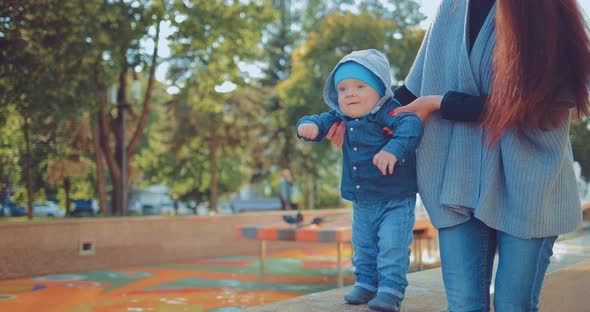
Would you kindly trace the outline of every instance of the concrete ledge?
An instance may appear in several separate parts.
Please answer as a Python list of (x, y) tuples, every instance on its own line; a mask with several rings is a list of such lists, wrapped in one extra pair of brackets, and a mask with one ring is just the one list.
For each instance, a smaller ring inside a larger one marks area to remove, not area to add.
[[(334, 312), (373, 312), (365, 305), (361, 305), (355, 306), (346, 304), (342, 297), (351, 290), (352, 286), (346, 287), (312, 294), (266, 305), (251, 307), (243, 310), (250, 312), (274, 312), (278, 311), (285, 312), (304, 312), (311, 311)], [(409, 285), (406, 291), (407, 296), (404, 301), (402, 311), (443, 311), (446, 307), (446, 297), (444, 291), (440, 269), (433, 269), (414, 273), (408, 275)]]
[[(558, 242), (554, 248), (554, 255), (545, 280), (540, 299), (540, 311), (559, 311), (578, 312), (589, 311), (590, 303), (590, 252), (590, 235)], [(343, 296), (352, 289), (352, 285), (344, 288), (330, 290), (260, 306), (255, 306), (243, 310), (247, 311), (272, 312), (276, 311), (299, 312), (317, 311), (328, 312), (371, 312), (366, 305), (352, 306), (344, 303)], [(408, 275), (409, 284), (401, 311), (409, 312), (446, 311), (446, 298), (440, 269), (433, 269), (414, 273)]]
[[(236, 238), (236, 229), (244, 225), (265, 222), (280, 222), (284, 214), (295, 215), (294, 211), (271, 211), (213, 216), (185, 216), (167, 217), (159, 216), (119, 218), (84, 218), (44, 221), (20, 222), (0, 222), (0, 280), (54, 274), (61, 274), (139, 265), (145, 265), (170, 262), (189, 259), (193, 260), (252, 253), (258, 255), (259, 241)], [(328, 209), (324, 210), (303, 210), (306, 220), (310, 220), (317, 216), (335, 216), (350, 215), (351, 209)], [(268, 251), (274, 251), (298, 248), (309, 245), (305, 243), (289, 242), (268, 243)], [(94, 247), (93, 253), (83, 254), (80, 245), (85, 242), (91, 242)]]

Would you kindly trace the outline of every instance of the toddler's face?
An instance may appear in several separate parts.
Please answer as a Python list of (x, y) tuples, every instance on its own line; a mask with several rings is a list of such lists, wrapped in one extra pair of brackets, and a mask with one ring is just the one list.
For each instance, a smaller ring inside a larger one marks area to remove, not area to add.
[(353, 118), (359, 118), (370, 112), (381, 98), (381, 95), (375, 90), (363, 81), (351, 78), (341, 80), (337, 85), (338, 97), (338, 102), (340, 109), (344, 115)]

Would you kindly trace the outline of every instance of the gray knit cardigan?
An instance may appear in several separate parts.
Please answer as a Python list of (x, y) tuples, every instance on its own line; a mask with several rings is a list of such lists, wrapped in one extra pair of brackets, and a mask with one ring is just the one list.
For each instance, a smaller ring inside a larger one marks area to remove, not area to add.
[[(419, 192), (434, 226), (441, 229), (467, 221), (473, 215), (492, 228), (523, 238), (554, 236), (574, 230), (581, 223), (581, 211), (573, 167), (573, 161), (569, 135), (569, 120), (564, 120), (560, 127), (547, 131), (531, 129), (519, 134), (510, 130), (503, 136), (497, 146), (491, 148), (483, 144), (486, 133), (478, 123), (449, 121), (441, 118), (440, 112), (434, 112), (425, 123), (424, 135), (417, 152), (417, 168)], [(406, 87), (417, 96), (442, 95), (451, 90), (474, 95), (488, 94), (492, 78), (492, 54), (495, 41), (495, 5), (491, 10), (473, 46), (469, 47), (467, 15), (469, 0), (444, 0), (441, 5), (425, 37), (415, 61), (405, 82)]]

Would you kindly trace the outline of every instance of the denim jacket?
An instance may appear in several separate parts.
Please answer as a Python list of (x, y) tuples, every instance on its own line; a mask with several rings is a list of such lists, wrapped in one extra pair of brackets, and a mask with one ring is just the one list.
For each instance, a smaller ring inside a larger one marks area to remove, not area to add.
[[(317, 125), (319, 130), (318, 136), (313, 140), (304, 140), (318, 142), (323, 139), (334, 122), (343, 121), (347, 125), (342, 149), (343, 153), (343, 165), (341, 187), (342, 198), (357, 202), (383, 201), (411, 195), (417, 193), (416, 164), (416, 156), (415, 152), (423, 133), (423, 124), (415, 113), (405, 113), (398, 115), (391, 114), (394, 109), (400, 106), (399, 102), (393, 98), (393, 92), (390, 87), (391, 83), (389, 62), (384, 54), (374, 49), (367, 49), (353, 52), (341, 59), (327, 78), (323, 93), (325, 103), (332, 108), (332, 111), (316, 115), (303, 117), (297, 125), (312, 123)], [(339, 65), (350, 61), (357, 62), (373, 72), (386, 86), (384, 95), (370, 112), (360, 118), (349, 118), (342, 113), (338, 104), (338, 94), (334, 82), (334, 74)], [(393, 174), (382, 175), (379, 169), (372, 162), (374, 156), (382, 150), (386, 151), (396, 156), (398, 160), (394, 168)], [(391, 137), (384, 131), (383, 127), (387, 127), (394, 133)]]
[[(346, 132), (342, 148), (343, 154), (343, 164), (341, 188), (342, 198), (357, 202), (382, 201), (411, 195), (417, 193), (415, 150), (420, 140), (423, 129), (422, 122), (414, 113), (406, 113), (392, 116), (387, 113), (398, 107), (399, 103), (391, 97), (375, 114), (369, 114), (357, 119), (348, 118), (335, 110), (317, 115), (303, 117), (297, 125), (312, 123), (318, 125), (319, 133), (316, 139), (307, 141), (319, 142), (323, 139), (334, 122), (341, 121), (346, 122)], [(393, 175), (382, 175), (381, 171), (373, 164), (373, 157), (381, 150), (389, 152), (398, 158)], [(393, 136), (389, 137), (382, 128), (387, 127), (392, 130)]]
[[(341, 187), (342, 197), (350, 201), (360, 202), (383, 201), (415, 194), (417, 190), (416, 171), (416, 156), (415, 152), (423, 133), (423, 124), (415, 113), (404, 113), (396, 116), (390, 114), (394, 109), (400, 106), (399, 102), (393, 98), (393, 92), (391, 88), (390, 67), (387, 59), (384, 54), (374, 49), (355, 51), (342, 58), (327, 78), (323, 93), (325, 103), (332, 108), (332, 111), (316, 115), (303, 117), (297, 125), (309, 123), (315, 123), (319, 129), (319, 133), (314, 142), (318, 142), (323, 139), (334, 122), (343, 121), (347, 124), (342, 150), (343, 154), (343, 165)], [(338, 104), (338, 93), (334, 84), (334, 73), (339, 65), (350, 61), (357, 62), (371, 71), (382, 81), (385, 88), (385, 94), (370, 112), (360, 118), (355, 119), (346, 117), (341, 111)], [(382, 149), (396, 156), (399, 161), (395, 164), (393, 175), (388, 174), (384, 176), (372, 161), (374, 156)], [(382, 128), (387, 127), (394, 133), (391, 137)]]

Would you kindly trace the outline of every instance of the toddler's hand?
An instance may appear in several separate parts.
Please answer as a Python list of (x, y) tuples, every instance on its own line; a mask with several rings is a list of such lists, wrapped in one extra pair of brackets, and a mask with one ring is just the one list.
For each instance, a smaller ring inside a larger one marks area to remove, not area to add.
[(382, 150), (374, 156), (373, 161), (374, 165), (377, 166), (383, 175), (392, 174), (393, 174), (395, 163), (396, 165), (397, 159), (398, 160), (396, 156), (388, 152)]
[(299, 136), (305, 138), (314, 140), (317, 136), (319, 131), (318, 127), (314, 124), (303, 124), (298, 127), (297, 131)]

